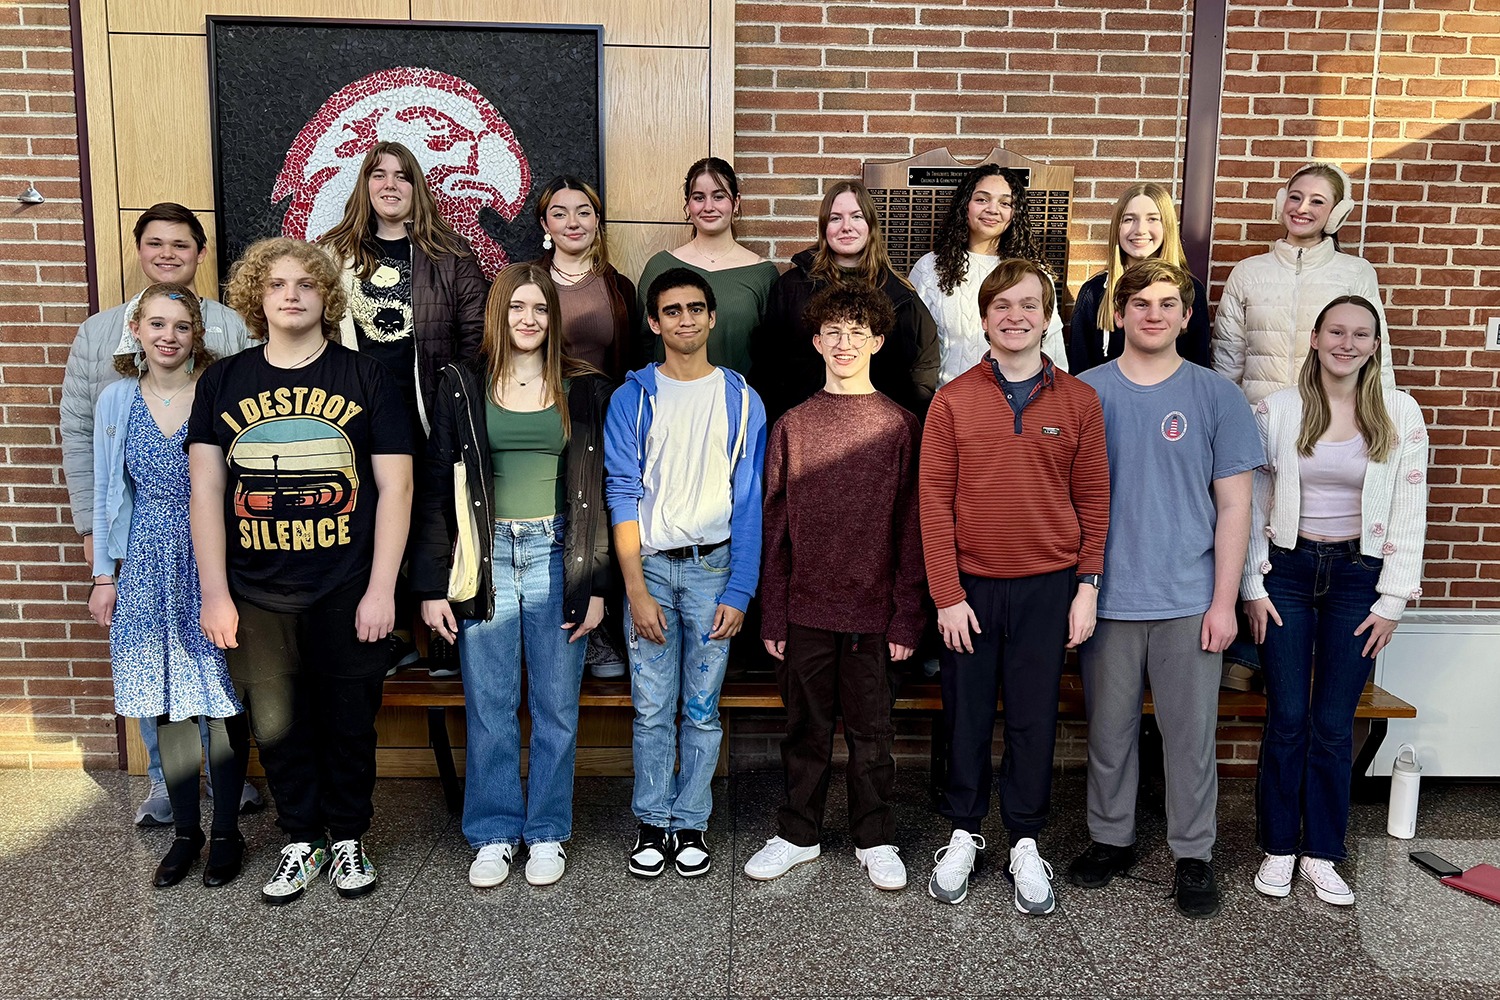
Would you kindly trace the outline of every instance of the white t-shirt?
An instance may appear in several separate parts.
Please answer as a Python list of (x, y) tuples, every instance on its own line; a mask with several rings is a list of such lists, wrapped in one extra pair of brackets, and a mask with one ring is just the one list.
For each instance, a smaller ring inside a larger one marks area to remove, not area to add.
[[(922, 257), (912, 269), (909, 279), (934, 318), (938, 332), (941, 361), (938, 382), (939, 388), (975, 365), (988, 349), (978, 305), (978, 293), (985, 278), (995, 269), (1001, 258), (969, 251), (966, 275), (949, 295), (941, 291), (936, 270), (936, 253), (929, 253)], [(1059, 307), (1055, 306), (1042, 340), (1042, 350), (1060, 370), (1067, 371), (1068, 362)]]
[(732, 508), (728, 424), (723, 370), (717, 368), (709, 376), (686, 382), (667, 378), (657, 369), (655, 407), (646, 441), (643, 476), (644, 494), (639, 509), (642, 552), (648, 554), (670, 549), (721, 542), (729, 537)]

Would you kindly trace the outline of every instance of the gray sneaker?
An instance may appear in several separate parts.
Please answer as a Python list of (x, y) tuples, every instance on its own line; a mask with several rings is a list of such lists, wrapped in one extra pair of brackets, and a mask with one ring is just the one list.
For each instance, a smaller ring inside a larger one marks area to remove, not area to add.
[(986, 846), (983, 836), (972, 835), (963, 830), (954, 830), (949, 843), (934, 854), (934, 859), (937, 863), (929, 882), (929, 895), (941, 902), (953, 904), (961, 903), (967, 897), (969, 876), (976, 866), (977, 852)]
[(1051, 884), (1053, 873), (1051, 866), (1040, 857), (1034, 839), (1024, 837), (1010, 851), (1009, 871), (1014, 883), (1014, 904), (1019, 912), (1034, 915), (1047, 915), (1055, 909), (1055, 899)]
[(173, 824), (173, 812), (164, 781), (153, 781), (147, 796), (138, 807), (134, 821), (137, 826), (146, 827), (166, 826)]

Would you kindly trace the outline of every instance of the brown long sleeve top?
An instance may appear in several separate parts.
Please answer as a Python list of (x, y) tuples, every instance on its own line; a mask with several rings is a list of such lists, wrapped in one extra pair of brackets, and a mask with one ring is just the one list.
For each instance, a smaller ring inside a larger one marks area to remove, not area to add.
[(919, 425), (915, 416), (881, 394), (836, 395), (822, 391), (788, 412), (775, 425), (768, 441), (764, 482), (762, 593), (762, 638), (773, 641), (785, 640), (788, 623), (840, 632), (885, 634), (889, 642), (915, 647), (925, 622), (920, 600), (923, 575), (916, 478)]
[(925, 562), (932, 598), (939, 609), (967, 599), (958, 574), (998, 579), (1015, 579), (1076, 566), (1079, 573), (1102, 573), (1110, 504), (1110, 479), (1101, 403), (1092, 388), (1045, 361), (1041, 381), (1020, 414), (1013, 412), (986, 359), (938, 390), (927, 416), (920, 460), (920, 511)]

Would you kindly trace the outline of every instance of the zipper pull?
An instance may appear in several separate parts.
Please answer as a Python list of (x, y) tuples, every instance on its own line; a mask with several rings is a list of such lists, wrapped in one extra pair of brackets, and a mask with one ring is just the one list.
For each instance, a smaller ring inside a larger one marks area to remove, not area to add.
[(1297, 252), (1295, 273), (1300, 276), (1302, 265), (1302, 259), (1304, 248), (1299, 248)]

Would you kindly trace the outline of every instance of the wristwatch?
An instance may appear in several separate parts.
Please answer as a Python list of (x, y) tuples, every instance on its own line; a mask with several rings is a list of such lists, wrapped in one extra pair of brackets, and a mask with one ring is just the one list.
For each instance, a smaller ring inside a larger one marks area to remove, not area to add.
[(1096, 590), (1100, 589), (1102, 581), (1102, 575), (1097, 573), (1091, 574), (1077, 574), (1077, 582), (1080, 584), (1087, 584), (1093, 586)]

